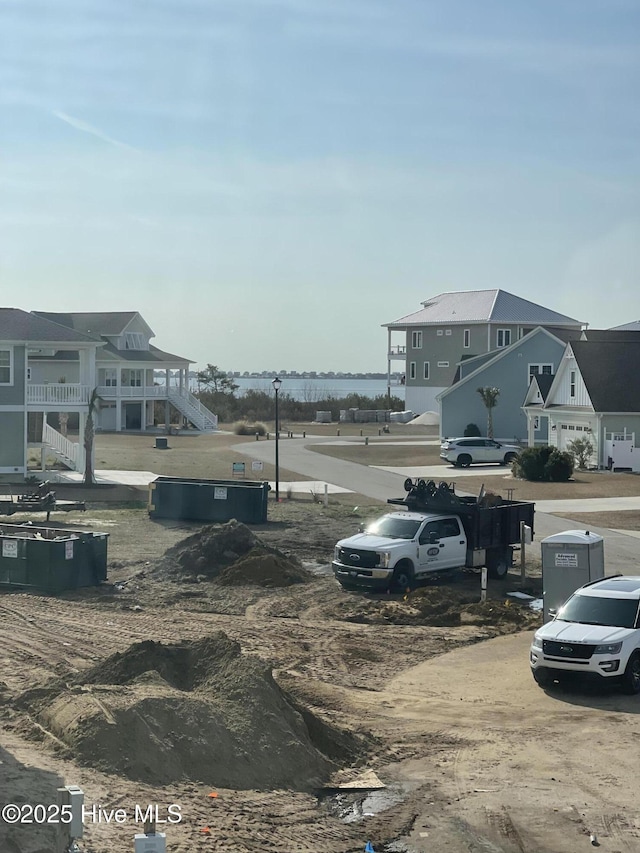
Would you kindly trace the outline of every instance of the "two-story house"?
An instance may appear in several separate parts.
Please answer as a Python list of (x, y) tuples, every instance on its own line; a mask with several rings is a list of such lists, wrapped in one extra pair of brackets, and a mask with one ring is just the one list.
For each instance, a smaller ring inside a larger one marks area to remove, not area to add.
[(565, 451), (574, 439), (588, 437), (593, 449), (591, 465), (601, 468), (626, 468), (640, 472), (640, 374), (634, 367), (640, 360), (640, 331), (590, 330), (579, 340), (568, 343), (556, 373), (546, 393), (538, 394), (534, 385), (529, 389), (523, 408), (529, 424), (529, 445), (534, 443), (533, 421), (544, 418), (548, 421), (548, 443)]
[(392, 363), (398, 360), (404, 361), (406, 408), (418, 413), (438, 410), (437, 397), (453, 383), (458, 364), (463, 359), (507, 348), (538, 326), (553, 332), (557, 330), (580, 330), (583, 324), (579, 321), (499, 289), (442, 293), (423, 302), (421, 310), (384, 325), (388, 329), (387, 361), (388, 387), (391, 388)]
[(28, 448), (39, 448), (43, 458), (52, 454), (70, 468), (81, 471), (84, 465), (82, 438), (93, 390), (97, 389), (98, 401), (94, 417), (97, 430), (143, 430), (170, 423), (172, 410), (176, 410), (183, 421), (204, 432), (217, 429), (217, 418), (190, 393), (188, 378), (190, 360), (160, 350), (149, 342), (154, 334), (138, 312), (105, 312), (73, 313), (27, 312), (13, 308), (0, 308), (0, 474), (26, 474)]

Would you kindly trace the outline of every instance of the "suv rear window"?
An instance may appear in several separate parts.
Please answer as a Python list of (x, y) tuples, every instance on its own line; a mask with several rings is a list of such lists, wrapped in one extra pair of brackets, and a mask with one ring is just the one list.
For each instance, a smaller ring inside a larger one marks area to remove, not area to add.
[(569, 622), (627, 628), (635, 628), (639, 603), (638, 599), (620, 599), (574, 594), (558, 612), (557, 618)]

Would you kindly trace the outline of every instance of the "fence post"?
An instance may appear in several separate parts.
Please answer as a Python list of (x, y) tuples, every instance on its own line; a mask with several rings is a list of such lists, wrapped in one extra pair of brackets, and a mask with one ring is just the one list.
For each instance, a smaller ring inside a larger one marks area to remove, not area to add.
[(521, 581), (521, 585), (525, 585), (526, 576), (525, 553), (525, 528), (526, 526), (524, 521), (520, 521), (520, 559)]

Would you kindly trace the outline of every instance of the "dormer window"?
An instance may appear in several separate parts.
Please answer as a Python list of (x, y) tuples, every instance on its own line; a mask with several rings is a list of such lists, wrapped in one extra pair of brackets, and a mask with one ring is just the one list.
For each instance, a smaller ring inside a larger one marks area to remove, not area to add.
[(143, 334), (137, 333), (125, 332), (124, 337), (124, 348), (128, 350), (144, 350), (148, 349), (148, 342)]

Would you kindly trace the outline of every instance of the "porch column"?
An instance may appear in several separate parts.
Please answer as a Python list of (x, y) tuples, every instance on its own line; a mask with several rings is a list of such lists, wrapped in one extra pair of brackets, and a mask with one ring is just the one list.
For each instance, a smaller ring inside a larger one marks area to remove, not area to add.
[(534, 418), (530, 413), (527, 413), (527, 431), (528, 435), (527, 439), (528, 447), (534, 447), (535, 443), (535, 439)]
[(122, 402), (121, 398), (119, 394), (119, 387), (118, 389), (118, 395), (116, 398), (116, 411), (115, 428), (117, 432), (121, 431), (122, 427)]

